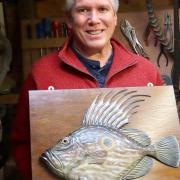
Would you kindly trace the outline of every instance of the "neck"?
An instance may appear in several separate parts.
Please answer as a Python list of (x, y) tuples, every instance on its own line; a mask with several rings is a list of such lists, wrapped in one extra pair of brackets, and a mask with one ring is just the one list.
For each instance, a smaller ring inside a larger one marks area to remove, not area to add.
[(74, 43), (73, 44), (73, 45), (76, 50), (77, 51), (83, 56), (89, 59), (93, 60), (98, 61), (100, 62), (100, 66), (102, 67), (107, 63), (108, 59), (112, 53), (112, 47), (110, 43), (104, 47), (104, 48), (100, 50), (96, 49), (88, 49), (82, 48), (76, 45), (78, 44)]

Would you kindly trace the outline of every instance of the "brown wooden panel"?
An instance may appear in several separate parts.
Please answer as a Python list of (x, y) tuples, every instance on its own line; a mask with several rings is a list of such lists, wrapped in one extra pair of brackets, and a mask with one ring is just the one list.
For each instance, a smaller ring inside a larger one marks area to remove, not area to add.
[[(43, 167), (39, 164), (38, 159), (41, 153), (46, 149), (54, 144), (61, 138), (79, 127), (81, 123), (84, 113), (87, 109), (96, 95), (102, 92), (109, 91), (109, 89), (81, 89), (79, 90), (59, 90), (49, 91), (45, 90), (41, 91), (30, 91), (30, 107), (31, 141), (32, 164), (33, 180), (46, 180), (57, 179)], [(151, 138), (153, 142), (158, 141), (162, 137), (175, 134), (180, 142), (180, 129), (173, 89), (172, 86), (162, 86), (160, 87), (141, 87), (127, 88), (133, 90), (138, 88), (138, 92), (151, 95), (151, 98), (146, 99), (137, 111), (139, 112), (131, 118), (129, 124), (125, 127), (130, 127), (137, 128), (146, 132)], [(139, 179), (148, 180), (180, 180), (180, 168), (171, 168), (160, 163), (154, 160), (154, 166), (148, 175)], [(123, 88), (117, 88), (113, 90), (119, 90)]]
[[(63, 16), (64, 14), (64, 4), (65, 0), (60, 0), (62, 1), (56, 0), (44, 0), (42, 1), (37, 1), (36, 4), (36, 15), (38, 18), (47, 17), (45, 16), (56, 17)], [(145, 0), (120, 0), (120, 5), (119, 12), (127, 12), (138, 11), (142, 11), (146, 10), (146, 5)], [(152, 2), (155, 9), (162, 9), (172, 7), (172, 0), (153, 0), (153, 2)]]
[(18, 94), (9, 94), (5, 95), (1, 95), (0, 98), (0, 105), (3, 104), (17, 104), (19, 96)]
[[(148, 47), (146, 44), (144, 40), (144, 33), (148, 23), (148, 17), (147, 12), (143, 11), (139, 11), (141, 12), (129, 12), (119, 13), (118, 16), (118, 22), (117, 26), (115, 30), (114, 37), (121, 41), (129, 50), (133, 52), (132, 46), (129, 43), (126, 38), (122, 33), (120, 29), (120, 25), (123, 20), (125, 19), (129, 21), (130, 23), (135, 29), (138, 40), (143, 47), (151, 62), (153, 62), (157, 67), (161, 75), (165, 74), (170, 76), (171, 78), (171, 71), (173, 63), (173, 58), (166, 52), (169, 62), (169, 64), (166, 68), (166, 59), (164, 55), (161, 56), (160, 61), (160, 67), (157, 66), (157, 59), (160, 52), (160, 45), (159, 41), (156, 46), (155, 44), (156, 38), (152, 30), (148, 38)], [(155, 11), (156, 16), (158, 17), (158, 21), (163, 31), (164, 29), (164, 12), (168, 12), (171, 17), (172, 27), (173, 30), (173, 10), (171, 9), (167, 9), (165, 10), (161, 10)]]
[(37, 39), (25, 40), (22, 42), (22, 48), (26, 50), (27, 48), (27, 50), (32, 49), (48, 48), (54, 48), (61, 47), (64, 43), (65, 39), (66, 40), (68, 39), (64, 37), (65, 38), (61, 37), (63, 38), (57, 38), (41, 39), (42, 40)]

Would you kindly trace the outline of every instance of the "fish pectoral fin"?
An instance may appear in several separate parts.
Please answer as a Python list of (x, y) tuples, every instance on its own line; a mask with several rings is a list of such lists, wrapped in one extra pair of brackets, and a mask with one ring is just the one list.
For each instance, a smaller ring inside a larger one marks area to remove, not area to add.
[(107, 156), (107, 152), (105, 151), (97, 151), (89, 153), (86, 155), (86, 162), (88, 162), (88, 164), (103, 164)]
[(126, 136), (139, 144), (144, 147), (149, 146), (151, 144), (151, 140), (143, 131), (136, 129), (130, 128), (128, 129), (120, 129), (119, 131)]
[(139, 161), (141, 162), (137, 163), (137, 165), (131, 170), (130, 170), (124, 178), (128, 180), (137, 178), (141, 177), (145, 175), (149, 172), (152, 167), (153, 162), (152, 159), (152, 158), (145, 156), (146, 157), (142, 158), (143, 159)]

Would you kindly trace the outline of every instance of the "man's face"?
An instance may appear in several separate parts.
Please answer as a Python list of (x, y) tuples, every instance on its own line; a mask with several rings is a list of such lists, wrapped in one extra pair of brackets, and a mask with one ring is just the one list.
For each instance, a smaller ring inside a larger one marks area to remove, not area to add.
[(117, 23), (117, 16), (114, 10), (113, 11), (111, 0), (75, 0), (75, 4), (72, 8), (70, 16), (68, 23), (68, 25), (72, 30), (74, 43), (77, 47), (85, 49), (91, 48), (92, 49), (102, 50), (104, 48), (109, 44), (111, 38), (114, 32), (115, 27)]

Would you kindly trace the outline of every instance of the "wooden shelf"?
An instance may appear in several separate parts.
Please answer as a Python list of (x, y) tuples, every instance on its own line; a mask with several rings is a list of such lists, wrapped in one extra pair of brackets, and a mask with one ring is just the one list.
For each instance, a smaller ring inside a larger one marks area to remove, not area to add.
[(40, 39), (30, 39), (32, 40), (26, 39), (22, 40), (22, 49), (24, 50), (28, 49), (26, 50), (33, 49), (48, 48), (54, 48), (61, 47), (66, 39), (66, 37), (61, 37), (63, 38), (56, 38)]
[(19, 95), (17, 94), (9, 94), (5, 95), (0, 95), (0, 104), (17, 104)]
[(57, 22), (58, 23), (57, 34), (53, 34), (56, 33), (52, 31), (49, 35), (48, 39), (47, 37), (46, 39), (46, 35), (42, 33), (42, 37), (37, 34), (37, 24), (41, 23), (39, 24), (44, 27), (44, 21), (45, 19), (27, 19), (21, 21), (21, 43), (23, 67), (23, 79), (25, 79), (26, 78), (28, 73), (31, 69), (31, 64), (32, 66), (33, 62), (45, 55), (53, 51), (55, 51), (61, 47), (67, 38), (67, 31), (66, 27), (64, 23), (64, 18), (49, 18), (51, 19), (46, 19), (47, 21), (49, 23)]

